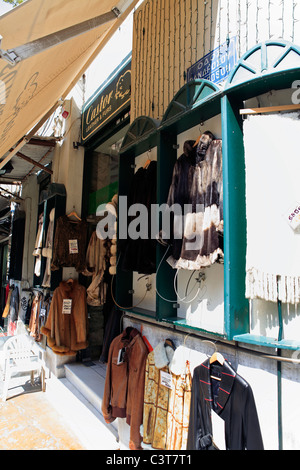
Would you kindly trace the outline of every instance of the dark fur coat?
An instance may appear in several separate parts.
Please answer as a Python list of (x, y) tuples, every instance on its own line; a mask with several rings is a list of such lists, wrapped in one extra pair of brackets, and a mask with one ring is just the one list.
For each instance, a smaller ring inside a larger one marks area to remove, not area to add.
[(184, 152), (175, 163), (167, 204), (170, 208), (175, 204), (180, 205), (184, 217), (174, 216), (173, 232), (169, 241), (171, 248), (171, 255), (168, 260), (169, 264), (173, 267), (193, 270), (208, 266), (223, 258), (223, 186), (222, 163), (222, 140), (216, 140), (210, 132), (205, 132), (196, 147), (194, 141), (186, 141), (184, 145)]

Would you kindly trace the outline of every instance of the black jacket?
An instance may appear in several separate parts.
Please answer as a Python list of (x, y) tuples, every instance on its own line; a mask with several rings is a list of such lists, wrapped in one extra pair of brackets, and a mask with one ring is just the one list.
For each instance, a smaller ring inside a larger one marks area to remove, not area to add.
[[(193, 378), (187, 450), (215, 450), (212, 437), (212, 430), (211, 413), (213, 409), (225, 422), (225, 438), (227, 450), (263, 450), (263, 444), (257, 412), (254, 398), (252, 390), (249, 384), (240, 376), (236, 372), (226, 360), (222, 366), (217, 363), (210, 364), (209, 359), (194, 370)], [(217, 375), (222, 378), (220, 382), (210, 378), (213, 371), (213, 376)]]

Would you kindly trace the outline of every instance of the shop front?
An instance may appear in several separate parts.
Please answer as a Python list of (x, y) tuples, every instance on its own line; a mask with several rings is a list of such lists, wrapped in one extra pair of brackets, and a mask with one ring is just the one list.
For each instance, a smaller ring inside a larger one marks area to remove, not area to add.
[[(124, 137), (129, 128), (130, 118), (131, 78), (131, 53), (108, 78), (87, 102), (82, 110), (81, 131), (82, 142), (85, 154), (82, 211), (89, 224), (89, 236), (91, 240), (98, 240), (97, 244), (101, 245), (100, 252), (101, 262), (96, 265), (93, 275), (84, 279), (88, 294), (87, 298), (89, 322), (89, 355), (91, 359), (107, 358), (108, 351), (104, 336), (108, 320), (114, 313), (114, 304), (111, 297), (111, 283), (116, 264), (116, 255), (115, 248), (111, 241), (104, 243), (97, 237), (97, 226), (103, 215), (102, 213), (108, 203), (112, 211), (116, 211), (119, 179), (119, 151)], [(93, 252), (88, 248), (92, 264)], [(101, 278), (101, 283), (99, 283), (99, 273)], [(96, 257), (98, 252), (94, 251)]]
[[(260, 9), (238, 1), (233, 15), (233, 2), (176, 2), (174, 8), (169, 0), (145, 1), (134, 15), (133, 50), (86, 103), (81, 112), (71, 100), (66, 110), (66, 129), (63, 145), (56, 150), (51, 181), (37, 196), (32, 266), (33, 282), (27, 295), (32, 297), (29, 328), (30, 335), (40, 334), (50, 362), (56, 360), (56, 373), (67, 362), (101, 362), (106, 370), (100, 409), (108, 427), (118, 423), (119, 443), (130, 450), (187, 451), (204, 449), (253, 450), (299, 449), (298, 423), (300, 411), (294, 401), (299, 391), (299, 321), (298, 306), (300, 294), (298, 161), (300, 48), (297, 44), (296, 16), (300, 5), (295, 1), (293, 11), (284, 10), (281, 2), (274, 2), (274, 10), (282, 15), (279, 24), (268, 17), (268, 33), (252, 32), (250, 25), (260, 24)], [(46, 291), (51, 293), (51, 313), (47, 297), (38, 297)], [(287, 23), (291, 26), (289, 38), (283, 38)]]
[[(131, 449), (150, 448), (167, 450), (220, 448), (229, 449), (289, 449), (297, 447), (296, 414), (292, 399), (299, 386), (297, 316), (299, 273), (294, 265), (297, 242), (297, 185), (295, 168), (299, 163), (291, 160), (297, 145), (294, 136), (299, 128), (299, 104), (296, 85), (300, 68), (300, 49), (295, 43), (279, 39), (262, 41), (249, 49), (231, 64), (226, 78), (221, 81), (195, 77), (183, 84), (166, 105), (161, 117), (156, 107), (166, 100), (166, 89), (157, 90), (149, 68), (148, 88), (140, 81), (135, 83), (131, 123), (120, 150), (117, 270), (113, 280), (113, 302), (123, 313), (123, 332), (112, 344), (106, 393), (102, 410), (108, 423), (114, 416), (121, 418), (133, 405), (140, 406), (140, 418), (131, 419), (126, 435)], [(130, 362), (136, 368), (136, 336), (143, 338), (146, 348), (138, 349), (144, 358), (143, 393), (132, 395), (128, 384), (127, 401), (122, 412), (113, 398), (123, 360), (116, 365), (113, 359), (125, 344), (130, 351), (128, 381), (135, 379), (130, 374)], [(153, 19), (155, 2), (136, 12), (136, 48), (148, 35), (148, 48), (133, 51), (133, 56), (154, 54), (151, 30), (144, 27)], [(239, 396), (247, 397), (243, 413), (232, 413), (232, 405), (240, 400), (233, 392), (239, 381), (244, 384)], [(147, 76), (141, 62), (133, 62), (135, 79)], [(287, 258), (279, 254), (281, 243), (289, 238)], [(163, 76), (170, 88), (173, 69), (164, 68)], [(279, 143), (281, 131), (290, 150), (285, 152)], [(248, 426), (243, 428), (242, 436), (229, 431), (244, 426), (247, 420)], [(208, 422), (202, 421), (208, 406), (210, 410)], [(137, 423), (142, 424), (141, 435), (137, 435)], [(108, 412), (110, 406), (115, 407), (115, 415)], [(287, 198), (280, 196), (289, 187)], [(230, 385), (225, 376), (234, 377)]]

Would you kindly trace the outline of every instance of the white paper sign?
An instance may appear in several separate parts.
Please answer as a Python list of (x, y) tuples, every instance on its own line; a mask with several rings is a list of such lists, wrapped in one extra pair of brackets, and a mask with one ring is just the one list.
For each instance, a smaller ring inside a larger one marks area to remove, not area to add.
[(78, 240), (76, 239), (72, 240), (69, 240), (69, 254), (78, 254)]
[(160, 379), (161, 385), (162, 385), (170, 389), (172, 389), (172, 378), (171, 374), (167, 373), (168, 372), (161, 371), (160, 374)]
[(72, 306), (72, 299), (63, 299), (63, 305), (62, 314), (71, 314)]
[(213, 440), (219, 450), (226, 450), (225, 435), (225, 423), (223, 419), (215, 412), (212, 409), (211, 414), (212, 424)]

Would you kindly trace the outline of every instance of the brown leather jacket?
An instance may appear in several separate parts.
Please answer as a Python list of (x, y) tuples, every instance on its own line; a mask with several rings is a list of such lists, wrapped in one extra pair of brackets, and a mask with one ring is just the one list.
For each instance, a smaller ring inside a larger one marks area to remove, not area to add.
[[(141, 446), (142, 438), (140, 434), (140, 427), (143, 422), (143, 414), (145, 371), (145, 366), (148, 353), (148, 350), (138, 330), (131, 327), (127, 327), (122, 334), (116, 337), (110, 345), (102, 406), (102, 411), (104, 418), (107, 423), (111, 423), (117, 418), (126, 418), (126, 422), (130, 425), (130, 439), (129, 446), (131, 450), (142, 450)], [(120, 362), (119, 354), (123, 350), (124, 355)]]

